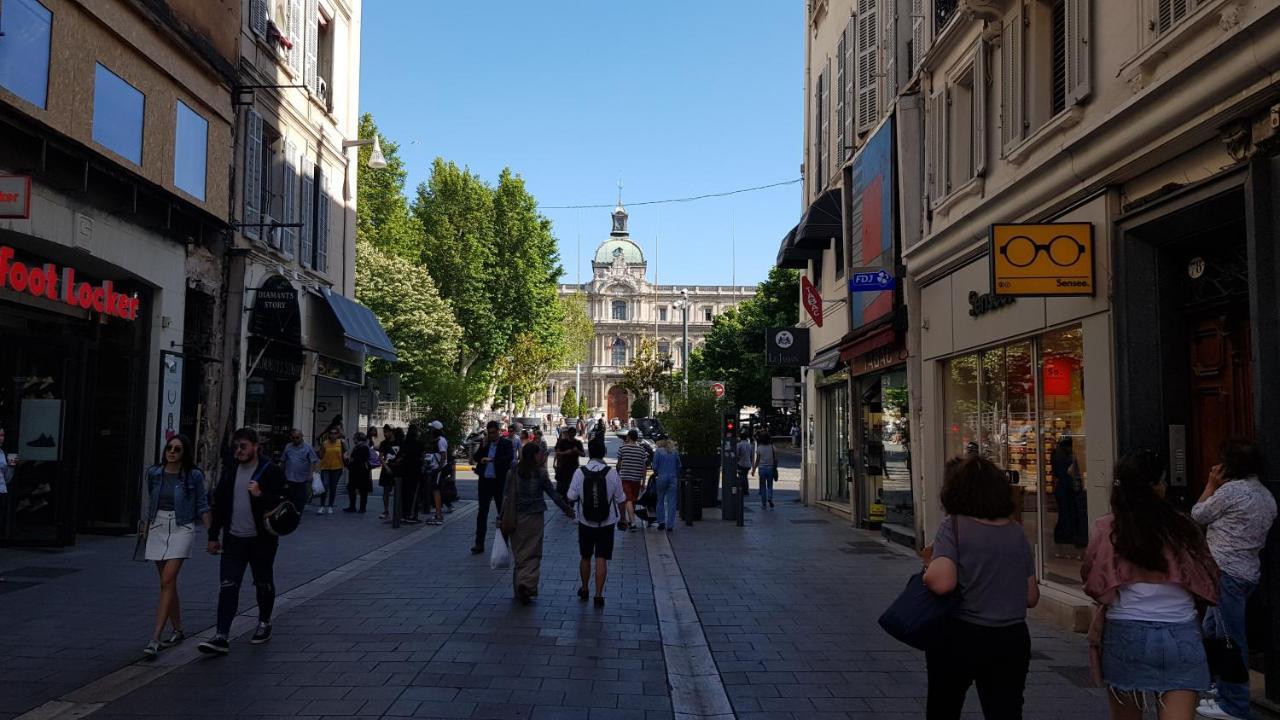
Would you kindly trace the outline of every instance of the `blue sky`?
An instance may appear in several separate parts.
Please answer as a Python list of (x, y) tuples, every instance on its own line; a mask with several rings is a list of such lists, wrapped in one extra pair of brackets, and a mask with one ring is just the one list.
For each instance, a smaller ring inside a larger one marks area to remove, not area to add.
[[(541, 205), (613, 204), (621, 177), (625, 202), (667, 199), (798, 179), (802, 153), (804, 3), (800, 0), (537, 0), (364, 0), (360, 100), (361, 110), (373, 113), (381, 131), (397, 141), (410, 170), (409, 193), (423, 180), (436, 155), (467, 166), (491, 182), (505, 165), (520, 173)], [(736, 247), (736, 281), (742, 285), (763, 281), (774, 261), (779, 241), (801, 213), (801, 187), (796, 184), (726, 198), (629, 208), (632, 237), (644, 248), (653, 280), (655, 242), (659, 243), (657, 269), (660, 283), (728, 284), (734, 275), (730, 247)], [(609, 209), (545, 210), (559, 239), (568, 283), (590, 275), (590, 256), (610, 230)]]

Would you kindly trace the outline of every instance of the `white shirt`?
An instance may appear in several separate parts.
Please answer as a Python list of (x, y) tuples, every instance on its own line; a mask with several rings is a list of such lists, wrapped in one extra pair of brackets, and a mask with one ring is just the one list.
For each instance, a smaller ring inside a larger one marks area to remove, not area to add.
[(1117, 599), (1108, 607), (1106, 615), (1108, 621), (1123, 620), (1168, 623), (1179, 623), (1196, 622), (1197, 616), (1194, 599), (1190, 592), (1180, 584), (1172, 583), (1139, 583), (1122, 584), (1117, 590)]
[[(617, 511), (618, 504), (626, 502), (626, 496), (623, 490), (621, 480), (617, 471), (598, 459), (592, 459), (584, 467), (594, 472), (608, 467), (606, 478), (607, 493), (610, 499), (609, 514), (608, 518), (602, 522), (593, 522), (584, 518), (579, 507), (575, 508), (576, 518), (580, 524), (590, 527), (603, 527), (616, 524), (619, 518)], [(580, 505), (579, 501), (582, 497), (584, 478), (583, 468), (578, 468), (574, 473), (567, 496), (568, 500), (576, 505)]]

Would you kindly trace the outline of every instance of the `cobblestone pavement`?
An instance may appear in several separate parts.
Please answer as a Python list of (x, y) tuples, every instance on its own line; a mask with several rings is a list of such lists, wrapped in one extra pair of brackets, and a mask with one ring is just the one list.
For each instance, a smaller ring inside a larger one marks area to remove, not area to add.
[[(800, 506), (789, 492), (779, 494), (777, 510), (763, 512), (749, 503), (745, 528), (719, 521), (714, 510), (692, 529), (681, 525), (661, 543), (649, 532), (619, 533), (603, 610), (578, 601), (576, 529), (562, 516), (548, 512), (541, 595), (529, 608), (512, 602), (509, 572), (489, 570), (487, 555), (469, 555), (475, 516), (460, 509), (442, 529), (409, 533), (369, 528), (353, 539), (335, 532), (307, 539), (280, 554), (294, 582), (312, 578), (340, 563), (316, 561), (316, 570), (305, 570), (311, 554), (367, 559), (363, 564), (325, 576), (332, 581), (280, 609), (271, 644), (254, 647), (240, 636), (227, 658), (205, 658), (185, 648), (161, 656), (171, 667), (157, 677), (141, 675), (107, 702), (65, 708), (94, 718), (179, 717), (675, 718), (670, 684), (683, 673), (702, 673), (672, 646), (704, 644), (715, 664), (702, 663), (739, 718), (922, 718), (925, 682), (923, 657), (882, 634), (875, 620), (917, 565), (914, 559), (822, 512)], [(137, 661), (137, 638), (145, 636), (153, 582), (116, 551), (100, 554), (97, 567), (0, 596), (0, 612), (43, 623), (39, 631), (3, 640), (5, 678), (0, 683), (0, 717), (11, 717), (39, 703), (65, 694), (101, 674), (149, 667)], [(1034, 657), (1027, 695), (1029, 720), (1106, 717), (1104, 694), (1084, 684), (1084, 638), (1033, 624)], [(667, 593), (687, 588), (700, 628), (693, 641), (673, 643), (669, 633), (689, 629), (659, 614), (671, 608)], [(212, 593), (193, 590), (214, 585), (194, 572), (183, 577), (189, 628), (210, 624)], [(654, 558), (659, 585), (665, 595), (656, 599), (649, 561)], [(971, 696), (966, 717), (980, 717), (976, 698)], [(33, 666), (47, 671), (38, 680), (21, 672)], [(109, 649), (81, 664), (97, 643)], [(2, 551), (3, 569), (14, 565), (14, 553)], [(55, 673), (60, 657), (76, 672)]]

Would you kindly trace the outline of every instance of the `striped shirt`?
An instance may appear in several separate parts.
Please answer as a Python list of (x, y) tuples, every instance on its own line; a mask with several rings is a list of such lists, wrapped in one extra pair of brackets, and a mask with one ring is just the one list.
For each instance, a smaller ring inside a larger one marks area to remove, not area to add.
[(623, 444), (618, 451), (618, 457), (617, 468), (622, 481), (639, 482), (644, 482), (645, 473), (648, 463), (648, 455), (644, 448), (638, 444)]

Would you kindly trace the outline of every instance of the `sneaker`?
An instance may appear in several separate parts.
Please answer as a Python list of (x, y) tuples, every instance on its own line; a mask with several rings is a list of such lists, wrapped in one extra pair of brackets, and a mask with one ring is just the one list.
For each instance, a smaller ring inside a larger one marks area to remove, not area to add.
[(316, 514), (318, 515), (322, 515), (326, 514), (326, 509), (323, 505), (317, 510)]
[(385, 512), (378, 516), (378, 519), (384, 521), (389, 520), (389, 514)]
[(256, 630), (250, 641), (251, 644), (258, 645), (264, 644), (270, 640), (272, 633), (272, 627), (270, 623), (266, 622), (259, 622)]
[(198, 646), (198, 650), (203, 653), (210, 654), (225, 655), (229, 653), (229, 642), (225, 636), (215, 635), (212, 639), (202, 642)]
[(175, 631), (166, 639), (161, 641), (160, 646), (162, 648), (169, 648), (179, 644), (185, 640), (185, 633), (181, 631)]
[(157, 657), (161, 649), (161, 645), (160, 642), (153, 640), (146, 645), (143, 650), (143, 655), (148, 658), (153, 658)]
[(421, 521), (417, 518), (404, 518), (401, 520), (402, 524), (409, 524), (411, 525), (420, 524)]
[(1197, 717), (1210, 718), (1221, 720), (1242, 720), (1242, 719), (1225, 711), (1217, 704), (1216, 700), (1209, 699), (1204, 701), (1197, 707), (1196, 712)]

